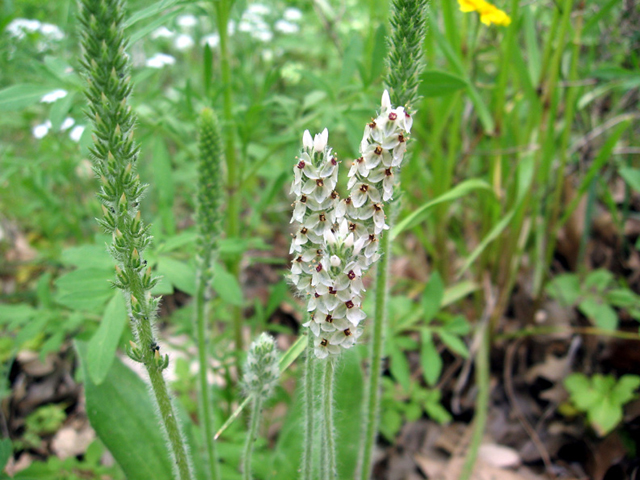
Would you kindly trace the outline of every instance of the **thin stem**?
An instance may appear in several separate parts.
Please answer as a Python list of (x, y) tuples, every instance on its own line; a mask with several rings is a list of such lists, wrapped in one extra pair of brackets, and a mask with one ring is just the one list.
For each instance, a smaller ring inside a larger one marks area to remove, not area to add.
[(390, 252), (390, 234), (385, 234), (380, 240), (380, 247), (379, 251), (381, 256), (377, 266), (375, 311), (373, 322), (373, 335), (370, 350), (370, 371), (366, 389), (366, 402), (363, 413), (363, 429), (361, 433), (359, 459), (356, 477), (362, 480), (369, 480), (372, 469), (371, 462), (378, 430), (380, 405), (383, 344), (386, 324), (387, 282)]
[[(228, 23), (231, 6), (233, 2), (229, 0), (220, 0), (215, 2), (220, 40), (220, 68), (223, 87), (223, 111), (225, 130), (225, 153), (227, 168), (227, 237), (233, 239), (239, 237), (240, 231), (239, 215), (240, 209), (239, 184), (240, 159), (236, 157), (235, 136), (235, 124), (233, 114), (232, 80), (228, 34)], [(236, 351), (243, 351), (242, 324), (242, 308), (234, 305), (232, 314), (233, 318), (235, 346)], [(227, 263), (227, 267), (232, 275), (237, 279), (239, 278), (241, 255), (233, 255)]]
[(251, 469), (251, 463), (253, 448), (256, 438), (257, 438), (261, 415), (263, 401), (261, 395), (253, 395), (251, 402), (251, 410), (250, 425), (245, 444), (242, 463), (243, 480), (252, 480)]
[[(218, 466), (215, 449), (213, 419), (211, 408), (212, 403), (210, 399), (210, 389), (207, 379), (207, 373), (206, 330), (206, 283), (203, 278), (199, 278), (199, 282), (196, 297), (196, 336), (198, 352), (199, 367), (199, 392), (198, 390), (200, 415), (203, 426), (203, 434), (209, 468), (208, 477), (214, 480), (219, 478)], [(202, 262), (203, 268), (207, 268), (210, 263), (210, 253)]]
[(483, 321), (479, 326), (480, 343), (476, 358), (476, 382), (478, 390), (476, 405), (476, 413), (474, 419), (474, 424), (471, 442), (467, 452), (465, 462), (459, 480), (469, 480), (471, 476), (482, 440), (486, 424), (489, 400), (490, 387), (489, 383), (490, 377), (490, 361), (489, 357), (490, 349), (489, 347), (491, 330), (487, 321)]
[(180, 480), (188, 480), (192, 479), (189, 459), (180, 429), (175, 414), (174, 410), (161, 369), (152, 364), (145, 364), (153, 391), (157, 401), (161, 417), (164, 425), (174, 458)]
[(314, 367), (315, 361), (313, 355), (313, 336), (309, 330), (306, 351), (305, 368), (303, 382), (304, 393), (305, 415), (304, 450), (302, 462), (301, 475), (301, 480), (312, 480), (313, 476), (313, 457), (314, 415)]
[(322, 442), (325, 448), (325, 457), (324, 459), (325, 473), (322, 480), (332, 480), (337, 478), (337, 469), (335, 437), (333, 414), (334, 379), (335, 367), (333, 359), (329, 358), (325, 360), (323, 376), (321, 401), (323, 402), (322, 408), (323, 416), (324, 437)]

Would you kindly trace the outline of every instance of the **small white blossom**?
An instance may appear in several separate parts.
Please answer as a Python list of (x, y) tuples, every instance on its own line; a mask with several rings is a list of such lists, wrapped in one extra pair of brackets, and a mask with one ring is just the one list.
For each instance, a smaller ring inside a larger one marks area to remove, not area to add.
[(70, 139), (74, 141), (75, 142), (79, 142), (85, 129), (85, 126), (81, 125), (76, 125), (71, 131), (69, 135)]
[(32, 129), (32, 133), (33, 135), (36, 139), (40, 139), (47, 135), (52, 125), (50, 121), (48, 120), (43, 123), (36, 126)]
[(175, 32), (169, 30), (166, 26), (162, 26), (152, 32), (150, 36), (152, 39), (165, 38), (172, 38), (175, 36)]
[(43, 103), (52, 103), (58, 100), (59, 99), (66, 97), (68, 93), (66, 90), (61, 89), (57, 89), (44, 95), (41, 99), (40, 101)]
[(326, 127), (322, 132), (321, 134), (316, 134), (314, 137), (314, 148), (315, 152), (322, 152), (326, 146), (328, 141), (328, 130)]
[(177, 18), (177, 25), (182, 28), (186, 29), (194, 27), (197, 23), (197, 19), (194, 15), (188, 14), (184, 15), (182, 15)]
[(162, 68), (166, 65), (171, 65), (175, 64), (175, 58), (170, 55), (162, 53), (158, 53), (150, 58), (146, 60), (146, 66), (152, 68), (158, 68), (156, 69)]
[(201, 42), (202, 45), (207, 44), (212, 48), (214, 48), (218, 46), (220, 41), (220, 38), (218, 33), (214, 33), (203, 37), (203, 38)]
[(284, 19), (290, 21), (297, 21), (302, 19), (302, 13), (299, 9), (292, 7), (288, 7), (290, 8), (286, 8), (283, 14)]
[(261, 30), (256, 30), (251, 32), (251, 36), (257, 40), (258, 40), (265, 43), (270, 42), (273, 38), (273, 34), (270, 30), (264, 29), (259, 29)]
[(300, 29), (299, 25), (282, 19), (277, 21), (274, 26), (274, 29), (284, 34), (292, 34), (297, 33)]
[(193, 39), (190, 35), (186, 34), (179, 34), (174, 41), (174, 46), (179, 50), (185, 50), (189, 49), (193, 47), (195, 43)]
[(11, 36), (16, 37), (20, 39), (24, 37), (26, 33), (33, 33), (39, 30), (42, 24), (37, 20), (25, 19), (21, 18), (17, 18), (10, 22), (5, 29)]
[(255, 3), (248, 6), (247, 11), (250, 14), (262, 16), (267, 15), (271, 12), (271, 9), (267, 6), (263, 4), (257, 3)]
[(75, 120), (74, 119), (70, 117), (66, 117), (64, 121), (62, 123), (59, 130), (64, 131), (70, 128), (75, 124)]
[(52, 40), (57, 41), (64, 39), (64, 34), (60, 28), (56, 25), (47, 23), (43, 23), (40, 27), (40, 32), (45, 36)]

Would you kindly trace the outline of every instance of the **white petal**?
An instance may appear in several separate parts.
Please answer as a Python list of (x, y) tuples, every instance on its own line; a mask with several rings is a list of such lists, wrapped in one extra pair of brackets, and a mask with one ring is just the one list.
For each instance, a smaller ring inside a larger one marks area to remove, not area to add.
[(305, 130), (304, 134), (303, 135), (303, 144), (304, 148), (311, 149), (313, 146), (313, 140), (309, 131), (310, 130)]
[(316, 134), (314, 138), (314, 150), (317, 152), (322, 152), (326, 146), (328, 141), (328, 130), (326, 127), (320, 134)]
[(391, 108), (391, 104), (389, 94), (387, 90), (385, 89), (382, 96), (381, 103), (382, 109), (386, 109)]

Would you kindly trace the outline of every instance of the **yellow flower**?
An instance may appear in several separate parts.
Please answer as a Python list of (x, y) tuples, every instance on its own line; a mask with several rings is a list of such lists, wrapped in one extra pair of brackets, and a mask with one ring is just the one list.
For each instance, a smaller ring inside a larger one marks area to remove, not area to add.
[(507, 26), (511, 23), (511, 19), (505, 12), (494, 5), (484, 0), (458, 0), (461, 12), (470, 12), (475, 11), (480, 14), (480, 21), (486, 25), (490, 25), (492, 23), (503, 26)]

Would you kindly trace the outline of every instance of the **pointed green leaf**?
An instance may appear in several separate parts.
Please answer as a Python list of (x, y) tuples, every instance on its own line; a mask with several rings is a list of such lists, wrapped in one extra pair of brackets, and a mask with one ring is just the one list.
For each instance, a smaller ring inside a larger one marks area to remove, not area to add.
[(108, 304), (104, 313), (98, 329), (90, 340), (88, 345), (87, 364), (87, 369), (93, 383), (100, 385), (105, 379), (114, 360), (116, 351), (124, 328), (127, 322), (127, 313), (123, 295), (121, 291), (116, 291), (112, 299)]
[(88, 343), (75, 340), (75, 347), (80, 357), (85, 381), (86, 409), (91, 425), (123, 470), (128, 480), (173, 480), (172, 469), (165, 441), (155, 412), (157, 408), (153, 403), (149, 395), (149, 389), (145, 382), (119, 360), (115, 361), (101, 385), (93, 384), (87, 370)]

